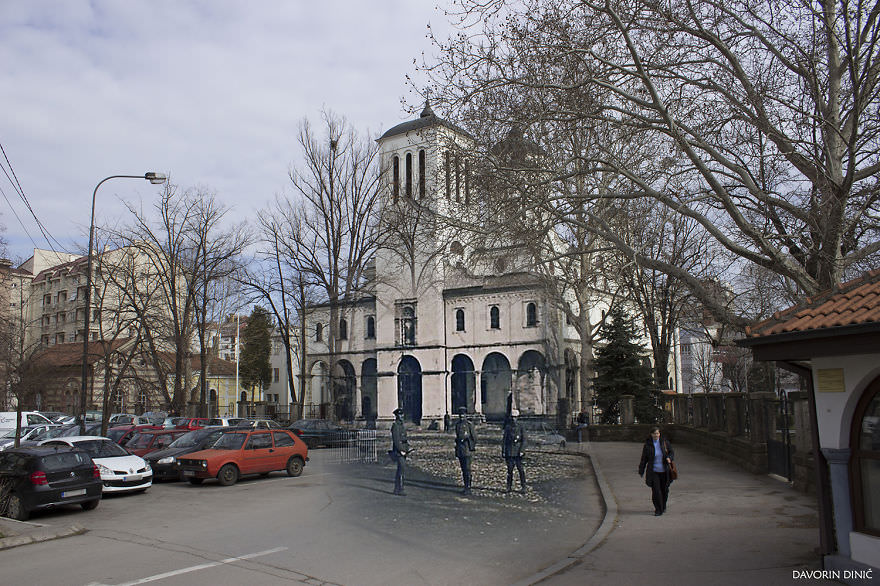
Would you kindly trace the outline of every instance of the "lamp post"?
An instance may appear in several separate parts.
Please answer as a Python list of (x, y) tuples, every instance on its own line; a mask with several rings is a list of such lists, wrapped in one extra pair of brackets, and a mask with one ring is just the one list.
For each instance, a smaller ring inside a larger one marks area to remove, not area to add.
[(92, 272), (93, 260), (92, 253), (94, 234), (94, 225), (96, 194), (101, 185), (110, 179), (121, 178), (143, 179), (148, 181), (152, 184), (161, 184), (166, 181), (166, 177), (163, 173), (148, 172), (143, 175), (114, 175), (106, 177), (99, 182), (94, 189), (91, 204), (91, 211), (89, 241), (87, 255), (87, 263), (84, 312), (83, 347), (81, 385), (80, 410), (81, 419), (80, 424), (82, 432), (85, 435), (88, 368), (88, 347), (90, 331)]

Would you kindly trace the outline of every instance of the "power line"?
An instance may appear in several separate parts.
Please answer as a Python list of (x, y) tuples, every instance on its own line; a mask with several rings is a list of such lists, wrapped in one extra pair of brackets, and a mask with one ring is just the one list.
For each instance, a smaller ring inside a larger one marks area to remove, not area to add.
[[(15, 173), (11, 163), (1, 142), (0, 143), (0, 149), (8, 167), (9, 171), (0, 162), (0, 168), (2, 168), (4, 173), (18, 195), (25, 204), (35, 221), (47, 243), (52, 251), (58, 253), (52, 245), (53, 241), (60, 249), (64, 248), (48, 231), (37, 216), (28, 200), (20, 183)], [(17, 214), (13, 211), (20, 223), (24, 226)], [(28, 232), (28, 236), (33, 244), (33, 239)], [(4, 193), (7, 203), (10, 202)], [(37, 248), (35, 242), (33, 247)], [(11, 171), (12, 177), (9, 176)]]
[(26, 235), (33, 245), (35, 249), (38, 247), (33, 238), (28, 231), (27, 227), (24, 224), (9, 200), (4, 190), (0, 186), (0, 192), (8, 204), (13, 214), (18, 221)]

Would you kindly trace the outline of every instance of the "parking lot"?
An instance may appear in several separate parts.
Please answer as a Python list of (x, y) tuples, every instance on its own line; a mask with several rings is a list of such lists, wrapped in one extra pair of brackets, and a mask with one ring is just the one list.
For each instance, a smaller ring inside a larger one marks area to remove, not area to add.
[(198, 487), (182, 482), (156, 483), (147, 493), (104, 498), (97, 510), (84, 512), (78, 506), (33, 515), (32, 522), (54, 526), (82, 525), (88, 531), (82, 535), (0, 551), (3, 583), (58, 584), (123, 584), (157, 582), (164, 584), (317, 583), (358, 584), (411, 584), (510, 583), (557, 559), (597, 528), (602, 513), (598, 494), (582, 458), (577, 461), (582, 471), (553, 482), (537, 482), (528, 495), (506, 495), (487, 486), (471, 498), (460, 497), (454, 479), (430, 473), (432, 452), (442, 462), (443, 443), (433, 450), (424, 445), (422, 469), (413, 468), (406, 498), (391, 496), (392, 469), (389, 463), (331, 465), (331, 450), (313, 450), (303, 475), (294, 479), (279, 471), (264, 478), (246, 478), (227, 488), (210, 481)]

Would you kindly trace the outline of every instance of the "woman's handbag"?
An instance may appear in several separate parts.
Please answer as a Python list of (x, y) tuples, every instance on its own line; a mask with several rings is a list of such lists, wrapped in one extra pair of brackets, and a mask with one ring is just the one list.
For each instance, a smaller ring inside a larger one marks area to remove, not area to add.
[(670, 461), (669, 464), (670, 476), (671, 480), (676, 480), (678, 477), (678, 473), (674, 461)]

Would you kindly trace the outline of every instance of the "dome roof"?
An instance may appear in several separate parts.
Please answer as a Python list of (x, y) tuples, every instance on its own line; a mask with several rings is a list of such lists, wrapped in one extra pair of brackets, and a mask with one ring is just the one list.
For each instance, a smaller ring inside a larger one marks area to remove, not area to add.
[(437, 116), (433, 111), (426, 99), (425, 107), (418, 118), (397, 125), (386, 131), (378, 140), (382, 140), (394, 136), (437, 125), (444, 126), (462, 135), (470, 137), (468, 133), (462, 129)]

